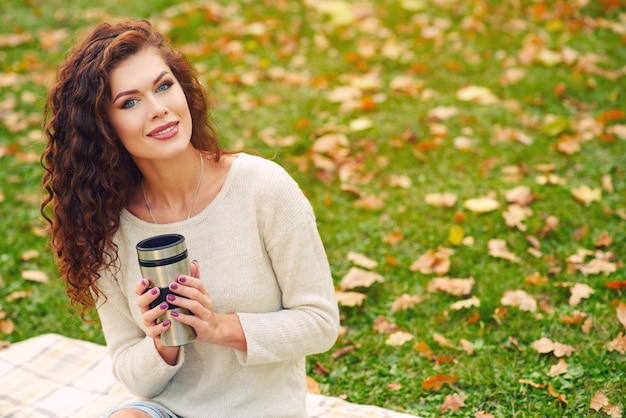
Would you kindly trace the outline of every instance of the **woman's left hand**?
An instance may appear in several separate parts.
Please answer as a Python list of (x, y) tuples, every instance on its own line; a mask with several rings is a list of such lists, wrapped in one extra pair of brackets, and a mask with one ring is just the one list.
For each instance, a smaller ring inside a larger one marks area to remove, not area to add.
[(188, 310), (191, 314), (172, 312), (174, 319), (193, 328), (197, 336), (196, 341), (227, 346), (246, 351), (246, 345), (245, 336), (237, 314), (219, 314), (214, 311), (212, 302), (209, 293), (200, 279), (200, 271), (198, 262), (194, 260), (191, 267), (193, 276), (182, 275), (174, 282), (170, 284), (169, 289), (176, 294), (167, 295), (167, 301), (171, 304)]

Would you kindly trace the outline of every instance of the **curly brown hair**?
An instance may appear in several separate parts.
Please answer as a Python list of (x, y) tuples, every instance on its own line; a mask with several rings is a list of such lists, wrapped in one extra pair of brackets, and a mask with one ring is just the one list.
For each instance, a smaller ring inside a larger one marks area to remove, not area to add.
[(193, 67), (183, 54), (171, 48), (162, 35), (146, 20), (125, 20), (114, 24), (106, 23), (97, 25), (84, 40), (69, 51), (68, 57), (59, 69), (55, 85), (51, 88), (44, 112), (44, 132), (48, 142), (40, 160), (45, 172), (43, 178), (44, 199), (40, 210), (52, 229), (50, 243), (56, 255), (60, 272), (66, 283), (66, 291), (72, 303), (78, 306), (82, 316), (102, 295), (97, 284), (101, 270), (115, 266), (117, 259), (117, 248), (112, 238), (119, 227), (120, 214), (141, 181), (142, 175), (121, 142), (107, 117), (111, 100), (110, 73), (122, 62), (145, 48), (154, 48), (169, 67), (184, 91), (192, 117), (192, 146), (209, 154), (218, 162), (225, 151), (221, 149), (214, 130), (208, 121), (209, 99)]

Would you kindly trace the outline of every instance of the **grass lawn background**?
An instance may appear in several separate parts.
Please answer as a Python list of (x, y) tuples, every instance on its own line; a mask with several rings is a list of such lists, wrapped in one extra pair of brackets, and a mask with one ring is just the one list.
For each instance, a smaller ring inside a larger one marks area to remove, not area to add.
[[(308, 358), (308, 371), (322, 393), (424, 416), (474, 416), (481, 411), (498, 416), (617, 416), (624, 407), (624, 320), (618, 316), (625, 304), (626, 196), (626, 7), (621, 1), (373, 1), (175, 2), (162, 0), (149, 3), (105, 0), (100, 2), (12, 1), (0, 5), (0, 276), (0, 339), (13, 343), (48, 331), (104, 344), (97, 321), (84, 323), (68, 305), (39, 212), (42, 144), (41, 123), (47, 89), (68, 47), (88, 26), (115, 17), (149, 17), (196, 65), (215, 102), (212, 118), (226, 148), (254, 148), (283, 165), (299, 182), (315, 208), (338, 291), (358, 293), (362, 304), (341, 303), (343, 334), (332, 351)], [(567, 355), (537, 350), (542, 337), (575, 350)], [(538, 305), (534, 311), (502, 301), (507, 291), (521, 291), (522, 301)], [(481, 214), (467, 207), (466, 201), (481, 198), (479, 204), (498, 202), (498, 208)], [(449, 193), (457, 199), (443, 206), (426, 202), (436, 194)], [(601, 391), (611, 405), (595, 411), (592, 400)], [(508, 253), (490, 253), (491, 240), (505, 241)], [(437, 277), (464, 279), (432, 290)], [(354, 267), (358, 284), (347, 286), (345, 278)], [(508, 226), (505, 218), (522, 213), (518, 225)], [(467, 285), (473, 278), (473, 287), (455, 293), (454, 283)], [(511, 191), (521, 186), (530, 192), (521, 198)], [(571, 303), (573, 292), (594, 290)], [(455, 303), (465, 301), (468, 307), (454, 309)]]

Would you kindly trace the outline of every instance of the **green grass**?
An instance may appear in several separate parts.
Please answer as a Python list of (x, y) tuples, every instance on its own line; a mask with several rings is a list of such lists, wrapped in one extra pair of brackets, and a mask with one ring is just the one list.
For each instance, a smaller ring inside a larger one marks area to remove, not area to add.
[[(428, 417), (445, 415), (439, 410), (447, 395), (465, 394), (465, 407), (444, 414), (461, 418), (482, 410), (497, 416), (533, 417), (540, 416), (607, 416), (589, 409), (592, 396), (601, 390), (613, 404), (624, 408), (624, 356), (604, 346), (625, 330), (616, 317), (615, 307), (626, 300), (624, 291), (605, 288), (605, 281), (625, 281), (626, 227), (617, 210), (626, 211), (626, 140), (617, 136), (591, 136), (578, 153), (567, 155), (555, 149), (560, 135), (578, 135), (578, 131), (548, 132), (543, 128), (549, 115), (564, 118), (572, 126), (583, 117), (593, 119), (612, 109), (626, 112), (623, 75), (614, 79), (565, 63), (521, 62), (521, 54), (534, 36), (554, 52), (569, 48), (582, 56), (601, 55), (597, 67), (616, 72), (626, 63), (626, 38), (606, 26), (592, 27), (602, 21), (624, 27), (623, 8), (601, 8), (612, 2), (593, 2), (579, 10), (568, 11), (565, 2), (549, 1), (544, 14), (538, 1), (517, 10), (516, 2), (476, 1), (458, 2), (364, 1), (357, 20), (346, 26), (334, 26), (328, 16), (299, 1), (231, 2), (220, 10), (178, 5), (166, 0), (151, 3), (108, 0), (99, 2), (15, 1), (0, 6), (0, 39), (28, 33), (32, 38), (0, 48), (0, 231), (0, 314), (16, 328), (0, 337), (13, 343), (49, 331), (104, 344), (98, 321), (84, 323), (68, 306), (38, 210), (42, 170), (35, 159), (43, 148), (40, 131), (47, 87), (68, 46), (83, 29), (110, 17), (143, 17), (167, 24), (173, 44), (186, 49), (217, 102), (212, 116), (226, 147), (254, 148), (285, 166), (298, 181), (315, 207), (336, 285), (353, 265), (345, 258), (349, 252), (361, 253), (379, 262), (376, 270), (386, 281), (358, 291), (368, 294), (362, 306), (340, 308), (345, 334), (330, 352), (309, 357), (307, 370), (326, 394)], [(428, 250), (451, 246), (447, 237), (451, 226), (460, 224), (475, 245), (454, 247), (449, 277), (476, 278), (472, 294), (480, 299), (481, 307), (455, 311), (448, 307), (460, 298), (426, 291), (433, 276), (409, 271), (410, 264)], [(311, 146), (325, 132), (345, 132), (349, 140), (349, 156), (363, 165), (347, 182), (365, 194), (383, 198), (380, 210), (355, 207), (356, 196), (341, 189), (343, 183), (336, 174), (317, 171), (311, 163)], [(603, 230), (611, 236), (617, 271), (609, 275), (585, 275), (568, 269), (566, 259), (580, 248), (592, 249)], [(384, 97), (372, 110), (344, 110), (328, 100), (329, 92), (370, 71), (383, 83), (365, 94)], [(530, 186), (535, 196), (525, 232), (510, 228), (503, 223), (504, 193), (518, 185)], [(557, 360), (553, 355), (538, 354), (531, 345), (543, 336), (574, 347), (567, 373), (552, 377), (546, 375)], [(511, 306), (503, 317), (496, 315), (503, 292), (520, 288), (552, 307), (553, 311), (525, 312)], [(400, 348), (386, 344), (387, 335), (375, 333), (373, 324), (380, 315), (415, 337)], [(585, 206), (573, 200), (572, 189), (584, 184), (598, 189), (605, 175), (611, 176), (614, 194), (603, 190), (601, 201)], [(455, 92), (467, 85), (487, 86), (501, 101), (496, 105), (481, 105), (460, 101)], [(428, 111), (438, 106), (458, 107), (460, 115), (438, 123), (447, 127), (447, 135), (433, 139)], [(502, 205), (496, 212), (478, 215), (463, 208), (462, 201), (493, 192)], [(487, 242), (495, 238), (503, 239), (521, 260), (518, 264), (488, 256)], [(453, 191), (460, 199), (452, 209), (435, 208), (424, 203), (425, 193)], [(569, 290), (555, 283), (586, 283), (596, 292), (576, 306), (568, 306)], [(576, 310), (586, 313), (595, 324), (589, 335), (559, 318)], [(533, 139), (532, 145), (495, 140), (496, 126), (521, 131)], [(539, 185), (537, 164), (553, 164), (564, 185)], [(390, 83), (399, 76), (410, 76), (422, 83), (414, 95), (391, 90)], [(435, 391), (423, 389), (422, 382), (437, 374), (454, 375), (458, 382)], [(456, 344), (463, 338), (474, 344), (475, 355), (436, 344), (433, 334), (441, 334)], [(392, 311), (394, 299), (405, 293), (424, 296), (424, 301), (405, 311)], [(277, 139), (295, 135), (294, 144), (283, 147), (266, 145), (260, 138), (266, 128), (274, 128)], [(498, 80), (510, 65), (526, 70), (525, 78), (505, 87)], [(453, 360), (438, 364), (420, 355), (413, 345), (424, 340), (439, 357)], [(544, 256), (538, 259), (528, 254), (527, 235), (538, 236)], [(360, 116), (370, 118), (374, 127), (363, 131), (349, 132), (349, 123)], [(520, 379), (532, 380), (565, 395), (568, 403), (560, 402), (546, 390), (519, 383)], [(38, 283), (22, 279), (25, 270), (44, 271), (51, 282)], [(453, 146), (453, 138), (463, 135), (473, 139), (473, 149), (462, 152)], [(549, 276), (548, 285), (528, 286), (524, 279), (535, 272)], [(390, 175), (409, 176), (410, 189), (389, 186)], [(540, 237), (547, 216), (559, 217), (558, 229)], [(523, 176), (507, 182), (502, 169), (518, 165)], [(385, 243), (385, 236), (400, 231), (404, 237), (396, 244)], [(626, 124), (623, 115), (600, 128)], [(423, 10), (411, 11), (401, 5), (423, 3)], [(49, 30), (62, 31), (58, 41), (45, 34)], [(342, 357), (332, 355), (345, 347), (355, 347)], [(239, 83), (252, 73), (257, 77), (254, 83)], [(469, 18), (485, 26), (472, 31)], [(328, 373), (318, 374), (316, 364), (322, 364)], [(565, 88), (564, 94), (555, 94), (558, 84)], [(15, 300), (16, 292), (33, 292)], [(437, 38), (424, 36), (438, 28)], [(275, 77), (277, 67), (288, 76)], [(376, 51), (368, 56), (364, 44)], [(23, 257), (34, 249), (34, 258)]]

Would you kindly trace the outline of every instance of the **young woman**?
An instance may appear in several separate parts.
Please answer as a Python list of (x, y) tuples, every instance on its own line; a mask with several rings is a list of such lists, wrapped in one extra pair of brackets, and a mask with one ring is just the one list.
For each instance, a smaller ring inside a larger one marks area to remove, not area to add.
[[(147, 21), (129, 20), (114, 24), (99, 24), (83, 42), (75, 46), (60, 69), (46, 107), (45, 131), (48, 143), (41, 160), (45, 170), (43, 212), (51, 225), (51, 241), (70, 299), (84, 308), (96, 307), (111, 354), (115, 376), (141, 401), (115, 409), (111, 417), (305, 417), (305, 355), (327, 351), (336, 341), (339, 320), (332, 279), (311, 206), (293, 179), (276, 163), (248, 154), (222, 151), (207, 118), (208, 99), (191, 66), (183, 55), (171, 49)], [(161, 234), (181, 234), (186, 238), (191, 275), (181, 275), (170, 285), (166, 303), (150, 306), (164, 292), (141, 276), (136, 249), (138, 241)], [(185, 308), (189, 313), (172, 313), (173, 320), (192, 327), (197, 338), (185, 346), (164, 346), (160, 336), (173, 325), (170, 321), (161, 322), (157, 319), (173, 307)]]

